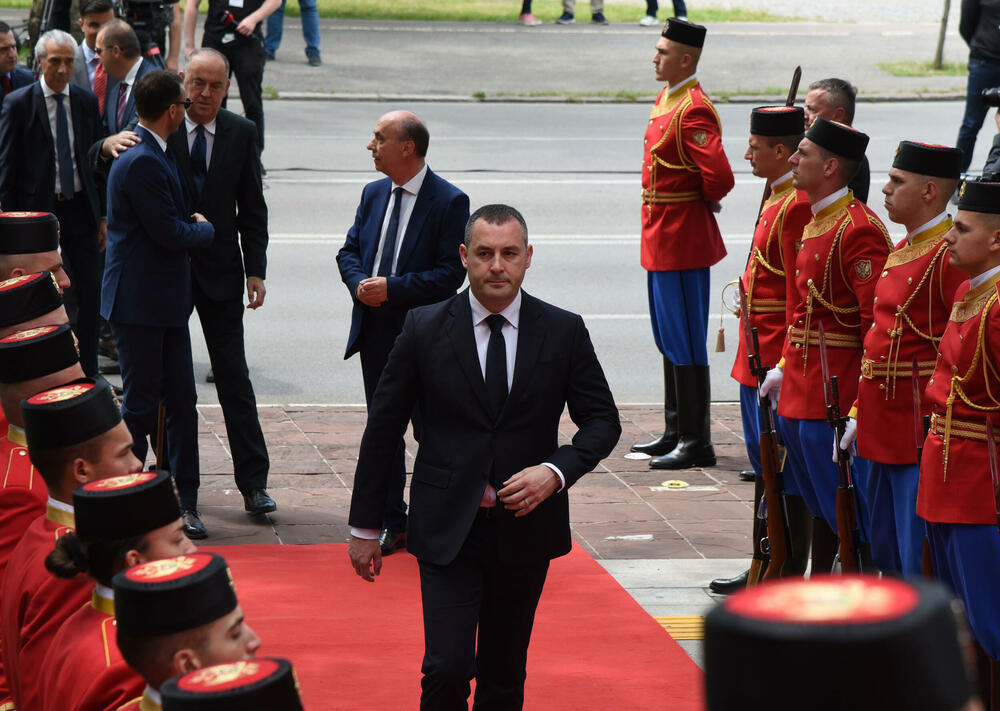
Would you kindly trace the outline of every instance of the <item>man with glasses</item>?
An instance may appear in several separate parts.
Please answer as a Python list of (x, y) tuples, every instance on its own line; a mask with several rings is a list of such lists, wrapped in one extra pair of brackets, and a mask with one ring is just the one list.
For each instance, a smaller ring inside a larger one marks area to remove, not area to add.
[(12, 91), (31, 84), (36, 80), (28, 69), (17, 65), (18, 59), (17, 46), (14, 34), (10, 26), (5, 22), (0, 21), (0, 100)]
[(269, 460), (257, 412), (256, 401), (247, 366), (243, 334), (244, 286), (249, 309), (255, 310), (264, 304), (268, 215), (262, 187), (256, 126), (250, 121), (220, 107), (229, 86), (229, 63), (224, 55), (207, 47), (190, 54), (183, 82), (191, 103), (183, 123), (167, 141), (178, 162), (179, 173), (195, 210), (204, 213), (215, 229), (216, 238), (208, 248), (191, 250), (193, 300), (201, 321), (233, 459), (235, 479), (249, 514), (264, 514), (277, 509), (266, 490)]
[(214, 227), (202, 215), (188, 210), (173, 152), (167, 146), (167, 140), (184, 121), (185, 109), (191, 105), (176, 73), (154, 69), (136, 83), (134, 95), (139, 122), (135, 131), (141, 141), (112, 164), (108, 181), (108, 241), (100, 313), (110, 322), (118, 350), (124, 388), (122, 415), (133, 437), (135, 454), (143, 461), (147, 453), (147, 436), (155, 432), (159, 401), (164, 400), (169, 469), (178, 487), (186, 534), (190, 537), (205, 538), (204, 526), (195, 525), (189, 513), (196, 511), (199, 474), (196, 401), (188, 320), (192, 309), (189, 249), (208, 246), (214, 237)]

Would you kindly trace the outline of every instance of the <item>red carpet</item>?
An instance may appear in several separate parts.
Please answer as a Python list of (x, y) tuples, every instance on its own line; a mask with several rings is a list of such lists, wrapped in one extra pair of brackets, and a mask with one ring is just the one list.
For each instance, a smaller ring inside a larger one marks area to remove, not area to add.
[[(417, 564), (411, 555), (397, 554), (385, 559), (382, 575), (372, 584), (359, 579), (350, 567), (345, 544), (299, 546), (256, 545), (209, 548), (229, 561), (247, 620), (264, 641), (260, 654), (286, 657), (294, 663), (307, 711), (338, 709), (390, 711), (417, 709), (423, 644)], [(529, 656), (525, 707), (527, 711), (658, 709), (701, 711), (702, 707), (702, 673), (670, 636), (584, 551), (575, 545), (571, 555), (553, 561), (537, 614)], [(394, 671), (388, 674), (383, 669), (394, 664)]]

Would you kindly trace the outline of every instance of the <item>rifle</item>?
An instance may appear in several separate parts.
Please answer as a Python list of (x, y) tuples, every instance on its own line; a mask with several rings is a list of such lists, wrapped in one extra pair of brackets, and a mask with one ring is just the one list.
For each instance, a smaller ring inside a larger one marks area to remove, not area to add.
[(759, 518), (766, 518), (767, 536), (761, 539), (760, 554), (769, 557), (766, 570), (759, 577), (760, 582), (780, 577), (782, 568), (790, 553), (783, 497), (784, 488), (781, 471), (781, 457), (770, 399), (766, 396), (760, 396), (760, 389), (769, 368), (761, 362), (758, 332), (757, 327), (750, 327), (748, 299), (741, 279), (740, 286), (741, 323), (743, 328), (750, 373), (758, 380), (759, 425), (760, 431), (759, 444), (762, 476), (764, 487), (763, 503), (764, 515), (754, 514)]
[(831, 376), (829, 370), (824, 327), (821, 321), (818, 327), (819, 346), (824, 388), (824, 394), (828, 424), (835, 431), (839, 476), (836, 501), (837, 530), (840, 546), (841, 572), (861, 573), (860, 546), (860, 534), (857, 521), (857, 504), (856, 493), (849, 463), (848, 453), (840, 448), (840, 442), (843, 436), (848, 418), (841, 415), (839, 403), (839, 390), (836, 376)]
[[(801, 66), (796, 66), (793, 72), (793, 76), (786, 99), (785, 106), (788, 107), (794, 106), (798, 88), (801, 78), (802, 73)], [(766, 181), (763, 195), (758, 212), (759, 215), (765, 203), (770, 195), (770, 183)]]
[(998, 473), (998, 459), (994, 428), (991, 420), (987, 415), (986, 426), (986, 431), (989, 466), (994, 492), (995, 509), (997, 517), (998, 532), (1000, 532), (1000, 473)]

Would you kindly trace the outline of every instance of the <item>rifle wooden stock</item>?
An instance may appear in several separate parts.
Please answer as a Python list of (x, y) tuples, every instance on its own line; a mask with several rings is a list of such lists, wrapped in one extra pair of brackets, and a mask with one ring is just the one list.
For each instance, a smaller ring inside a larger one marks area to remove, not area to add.
[(838, 536), (840, 541), (840, 549), (841, 569), (842, 573), (860, 573), (859, 554), (857, 542), (855, 538), (856, 520), (856, 511), (853, 487), (847, 485), (842, 481), (837, 490), (836, 501), (836, 509)]
[(767, 432), (762, 431), (760, 438), (760, 448), (761, 466), (767, 512), (767, 532), (770, 556), (768, 566), (761, 579), (764, 581), (779, 578), (789, 554), (789, 540), (783, 505), (779, 450), (776, 433), (772, 430)]

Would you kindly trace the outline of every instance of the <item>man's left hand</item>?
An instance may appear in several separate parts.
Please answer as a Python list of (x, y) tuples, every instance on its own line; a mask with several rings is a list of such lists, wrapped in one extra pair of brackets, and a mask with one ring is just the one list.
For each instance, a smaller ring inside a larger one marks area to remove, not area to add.
[(366, 305), (376, 307), (387, 301), (387, 279), (384, 277), (373, 277), (362, 280), (359, 284), (357, 290), (357, 299)]
[(107, 238), (107, 221), (105, 217), (100, 220), (97, 236), (99, 253), (103, 253), (105, 251)]
[(248, 276), (246, 282), (248, 302), (247, 309), (256, 309), (263, 305), (266, 293), (263, 279), (255, 276)]
[(253, 20), (249, 17), (243, 19), (236, 27), (236, 31), (242, 35), (246, 36), (250, 36), (253, 32), (257, 24), (257, 22)]
[(504, 486), (497, 493), (505, 508), (516, 512), (514, 517), (522, 517), (530, 513), (542, 502), (558, 490), (561, 483), (559, 477), (549, 466), (539, 465), (527, 468), (515, 474), (504, 482)]

